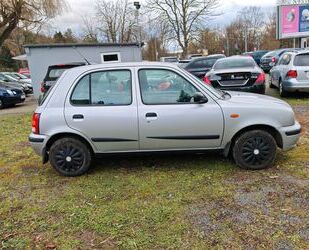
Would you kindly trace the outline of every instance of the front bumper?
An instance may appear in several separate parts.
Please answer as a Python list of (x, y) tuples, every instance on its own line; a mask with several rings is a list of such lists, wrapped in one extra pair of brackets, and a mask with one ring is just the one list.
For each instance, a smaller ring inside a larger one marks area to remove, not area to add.
[(282, 139), (282, 144), (283, 142), (282, 149), (285, 151), (287, 151), (295, 147), (300, 137), (301, 133), (301, 125), (296, 121), (294, 125), (293, 126), (285, 127), (280, 128), (279, 131), (281, 135)]

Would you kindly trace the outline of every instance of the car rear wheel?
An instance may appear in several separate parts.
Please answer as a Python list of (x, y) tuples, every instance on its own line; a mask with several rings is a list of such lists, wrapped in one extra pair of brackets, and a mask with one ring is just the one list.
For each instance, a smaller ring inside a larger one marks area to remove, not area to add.
[(272, 77), (270, 74), (269, 85), (270, 88), (275, 88), (275, 84), (274, 86), (272, 82)]
[(265, 131), (261, 130), (253, 130), (244, 133), (237, 138), (234, 144), (233, 151), (233, 157), (235, 161), (238, 166), (245, 169), (256, 170), (264, 169), (270, 167), (274, 164), (276, 153), (277, 147), (276, 142), (272, 135)]
[(279, 83), (279, 93), (281, 97), (287, 97), (288, 95), (287, 91), (285, 91), (284, 87), (281, 81)]
[(4, 104), (2, 100), (0, 98), (0, 109), (4, 108)]
[(53, 143), (50, 149), (49, 156), (50, 162), (56, 171), (65, 176), (73, 177), (82, 175), (88, 171), (90, 167), (92, 158), (91, 153), (88, 147), (84, 143), (77, 139), (73, 138), (62, 138)]

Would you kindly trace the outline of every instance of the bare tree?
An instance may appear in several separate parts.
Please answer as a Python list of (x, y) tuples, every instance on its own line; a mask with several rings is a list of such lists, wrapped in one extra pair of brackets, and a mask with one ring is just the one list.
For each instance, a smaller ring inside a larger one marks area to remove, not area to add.
[(97, 23), (93, 18), (87, 17), (83, 17), (83, 36), (83, 40), (86, 42), (98, 42), (98, 30)]
[(133, 40), (134, 34), (134, 27), (136, 23), (136, 19), (134, 15), (133, 3), (129, 4), (129, 0), (118, 0), (114, 1), (104, 0), (98, 0), (96, 5), (97, 11), (97, 15), (102, 26), (99, 28), (108, 42), (129, 42)]
[(163, 22), (169, 25), (170, 31), (171, 33), (177, 41), (180, 47), (182, 48), (184, 58), (188, 52), (188, 48), (189, 44), (193, 37), (197, 35), (197, 32), (205, 27), (205, 25), (210, 18), (217, 15), (216, 10), (219, 4), (219, 0), (148, 0), (147, 4), (150, 11), (152, 11), (155, 15), (156, 20)]
[(62, 11), (64, 6), (64, 1), (58, 0), (0, 0), (0, 47), (3, 43), (18, 26), (34, 24), (41, 24), (49, 19), (54, 17)]

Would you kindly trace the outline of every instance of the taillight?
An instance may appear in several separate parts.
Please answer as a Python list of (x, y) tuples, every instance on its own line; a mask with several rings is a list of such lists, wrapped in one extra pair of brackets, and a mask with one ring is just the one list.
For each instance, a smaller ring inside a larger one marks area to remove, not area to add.
[(208, 84), (206, 85), (211, 85), (211, 81), (209, 80), (208, 76), (205, 75), (203, 79), (204, 83)]
[(276, 63), (277, 60), (276, 57), (272, 57), (271, 61), (274, 63)]
[(298, 75), (296, 70), (290, 70), (289, 72), (288, 70), (286, 77), (289, 78), (297, 78)]
[(46, 83), (42, 82), (41, 83), (41, 92), (44, 93), (45, 91), (45, 89), (44, 84)]
[(32, 132), (35, 134), (39, 134), (39, 127), (40, 117), (40, 113), (34, 113), (32, 117)]
[(265, 82), (265, 78), (266, 80), (265, 75), (264, 73), (260, 73), (257, 78), (255, 82), (257, 84), (264, 84)]

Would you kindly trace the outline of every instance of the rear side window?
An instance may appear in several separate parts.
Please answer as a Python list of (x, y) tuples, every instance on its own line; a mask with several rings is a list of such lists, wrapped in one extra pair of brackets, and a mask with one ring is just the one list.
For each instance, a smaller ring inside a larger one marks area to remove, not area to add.
[(130, 105), (132, 102), (132, 89), (131, 72), (128, 70), (114, 70), (110, 71), (103, 71), (91, 73), (83, 77), (77, 84), (74, 89), (70, 100), (73, 105), (99, 105), (103, 106), (122, 105)]
[(309, 54), (300, 54), (302, 55), (297, 55), (294, 60), (294, 66), (309, 66)]

